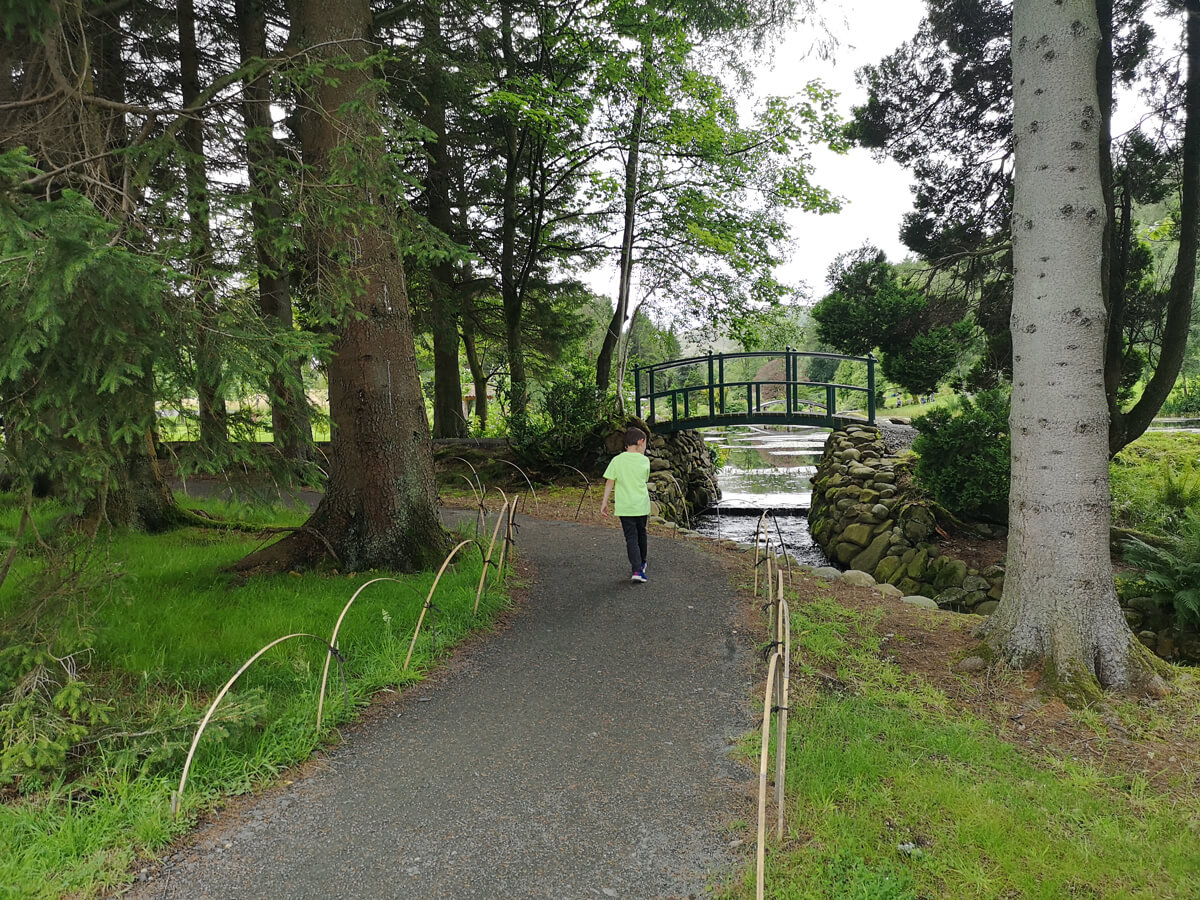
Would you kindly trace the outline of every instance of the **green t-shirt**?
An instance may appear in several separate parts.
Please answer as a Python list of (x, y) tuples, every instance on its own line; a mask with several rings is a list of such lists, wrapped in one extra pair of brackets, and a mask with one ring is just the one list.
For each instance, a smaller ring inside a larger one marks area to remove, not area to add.
[(614, 480), (614, 511), (617, 516), (635, 516), (650, 515), (650, 501), (647, 486), (650, 470), (649, 459), (643, 454), (626, 451), (613, 458), (606, 469), (603, 478)]

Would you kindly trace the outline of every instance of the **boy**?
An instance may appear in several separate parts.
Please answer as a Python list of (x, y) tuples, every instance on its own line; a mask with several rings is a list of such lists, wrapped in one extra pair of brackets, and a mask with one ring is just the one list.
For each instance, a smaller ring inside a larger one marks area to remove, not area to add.
[(620, 519), (626, 542), (628, 557), (633, 570), (631, 580), (637, 583), (646, 583), (647, 522), (650, 511), (650, 501), (647, 486), (650, 470), (649, 460), (645, 455), (648, 436), (638, 427), (629, 427), (624, 436), (624, 452), (613, 458), (604, 473), (606, 483), (600, 511), (603, 516), (608, 516), (608, 500), (616, 485), (614, 511)]

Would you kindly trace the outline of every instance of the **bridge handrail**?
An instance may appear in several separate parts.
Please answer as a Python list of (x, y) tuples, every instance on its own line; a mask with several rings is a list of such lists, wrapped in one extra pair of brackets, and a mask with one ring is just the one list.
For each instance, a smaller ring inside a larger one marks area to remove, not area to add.
[[(780, 414), (766, 411), (762, 396), (763, 388), (783, 388), (786, 411), (782, 416), (785, 422), (830, 424), (838, 414), (836, 399), (838, 391), (853, 391), (867, 394), (867, 420), (873, 423), (875, 418), (875, 357), (857, 357), (818, 351), (803, 351), (787, 348), (781, 351), (749, 351), (730, 354), (722, 353), (671, 360), (635, 368), (634, 373), (637, 413), (641, 416), (643, 398), (651, 403), (647, 422), (657, 424), (657, 401), (670, 399), (670, 420), (665, 425), (672, 429), (682, 427), (702, 427), (701, 423), (715, 424), (734, 418), (750, 423), (758, 416), (762, 422), (778, 422)], [(799, 379), (799, 361), (800, 357), (831, 359), (867, 364), (867, 386)], [(725, 362), (754, 358), (784, 359), (785, 379), (725, 381)], [(708, 365), (707, 379), (704, 383), (673, 386), (655, 390), (655, 376), (673, 369)], [(746, 412), (727, 411), (726, 396), (731, 389), (739, 393), (746, 391)], [(703, 413), (692, 415), (690, 398), (697, 392), (708, 393), (708, 403), (699, 402)], [(800, 395), (811, 389), (826, 392), (825, 405)], [(824, 409), (824, 416), (819, 416), (809, 410), (815, 409)], [(678, 407), (681, 395), (684, 409), (681, 418)], [(646, 391), (641, 390), (646, 377)]]
[(822, 351), (783, 350), (785, 351), (748, 351), (736, 353), (716, 353), (662, 362), (638, 367), (642, 373), (704, 363), (711, 359), (715, 360), (722, 359), (726, 361), (753, 358), (770, 358), (779, 357), (789, 353), (793, 356), (836, 359), (853, 362), (872, 363), (876, 361), (873, 356), (863, 357), (850, 356)]

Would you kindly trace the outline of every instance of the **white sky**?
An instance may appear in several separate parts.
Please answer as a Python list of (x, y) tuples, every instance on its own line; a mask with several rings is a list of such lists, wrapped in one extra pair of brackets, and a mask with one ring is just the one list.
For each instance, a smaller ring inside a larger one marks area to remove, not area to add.
[[(812, 300), (818, 299), (828, 290), (824, 279), (829, 265), (838, 254), (870, 242), (886, 252), (891, 262), (900, 262), (908, 252), (897, 238), (901, 219), (912, 207), (911, 178), (894, 160), (876, 161), (865, 149), (855, 148), (843, 156), (819, 149), (813, 152), (814, 182), (844, 199), (842, 212), (825, 216), (797, 211), (789, 216), (793, 237), (792, 259), (777, 272), (784, 282), (806, 282)], [(839, 43), (829, 60), (805, 53), (812, 42), (812, 31), (796, 33), (775, 52), (773, 68), (762, 69), (755, 92), (760, 96), (793, 94), (815, 78), (839, 93), (838, 109), (848, 119), (851, 107), (862, 103), (867, 95), (855, 84), (854, 73), (860, 66), (876, 63), (914, 35), (926, 8), (922, 0), (843, 0), (838, 6), (823, 4), (829, 27)]]

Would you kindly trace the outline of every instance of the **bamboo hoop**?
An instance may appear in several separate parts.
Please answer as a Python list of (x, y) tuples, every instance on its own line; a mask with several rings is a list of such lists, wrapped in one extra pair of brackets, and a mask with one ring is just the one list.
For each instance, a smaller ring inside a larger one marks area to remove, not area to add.
[(486, 577), (491, 560), (494, 547), (501, 526), (505, 520), (505, 516), (508, 510), (507, 500), (499, 513), (486, 554), (477, 591), (473, 613), (477, 615), (482, 595), (484, 590)]
[(756, 527), (755, 538), (755, 555), (754, 572), (755, 576), (754, 587), (754, 594), (756, 598), (759, 584), (759, 577), (758, 572), (760, 563), (759, 546), (759, 536), (763, 529), (763, 523), (769, 510), (764, 510)]
[(790, 556), (787, 552), (785, 543), (782, 536), (781, 529), (779, 525), (777, 517), (772, 513), (772, 521), (774, 525), (778, 541), (780, 551), (784, 556), (788, 574), (788, 583), (792, 583), (792, 570)]
[(530, 489), (535, 501), (535, 511), (540, 509), (537, 495), (529, 478), (523, 470), (516, 464), (504, 459), (498, 459), (497, 461), (504, 463), (516, 469), (522, 476)]
[(498, 573), (498, 577), (502, 577), (504, 564), (509, 551), (510, 545), (515, 545), (515, 539), (513, 535), (513, 529), (519, 496), (514, 494), (514, 498), (509, 507), (505, 539), (502, 545), (500, 557), (497, 568)]
[(477, 500), (479, 513), (479, 525), (477, 529), (477, 534), (482, 534), (486, 527), (486, 508), (484, 504), (484, 499), (486, 495), (477, 471), (473, 465), (466, 459), (459, 456), (450, 458), (452, 459), (464, 462), (471, 470), (476, 479), (473, 485), (467, 477), (459, 473), (462, 478), (466, 479), (471, 486)]
[(575, 514), (574, 520), (578, 521), (579, 514), (585, 501), (591, 486), (591, 482), (583, 472), (575, 467), (568, 464), (563, 463), (563, 465), (579, 474), (585, 480), (585, 489), (582, 495)]
[(449, 563), (461, 548), (469, 544), (478, 544), (476, 540), (470, 539), (461, 542), (453, 548), (440, 567), (424, 604), (404, 663), (403, 670), (407, 671), (424, 618), (431, 604), (434, 593)]
[(321, 680), (317, 716), (316, 729), (319, 734), (323, 718), (323, 706), (328, 674), (341, 624), (351, 606), (366, 587), (377, 582), (388, 581), (404, 584), (398, 579), (387, 577), (380, 577), (371, 580), (360, 586), (354, 593), (343, 609), (337, 620), (329, 641), (330, 650), (327, 655)]
[(184, 766), (178, 790), (171, 800), (172, 819), (177, 817), (180, 809), (183, 795), (191, 765), (200, 739), (218, 705), (238, 678), (263, 654), (275, 646), (291, 638), (302, 637), (312, 638), (324, 644), (324, 638), (308, 633), (292, 633), (276, 639), (267, 644), (246, 661), (222, 688), (208, 709), (199, 726), (191, 744)]
[(777, 649), (771, 656), (768, 665), (767, 683), (765, 692), (759, 772), (758, 818), (756, 862), (756, 900), (764, 900), (765, 870), (765, 855), (767, 784), (771, 709), (775, 685), (776, 672), (780, 665), (781, 655)]
[(787, 754), (787, 736), (788, 730), (790, 679), (790, 609), (784, 595), (783, 572), (779, 569), (779, 620), (780, 632), (783, 649), (782, 662), (782, 679), (777, 689), (776, 707), (778, 711), (777, 721), (775, 795), (777, 811), (776, 839), (782, 841), (785, 827), (785, 789)]

